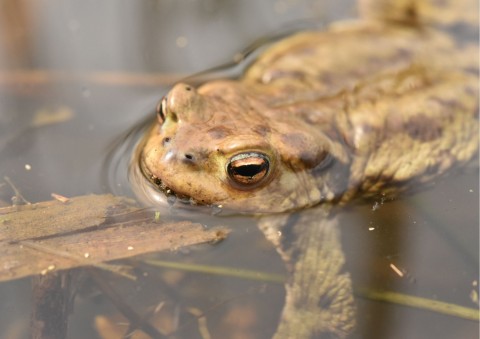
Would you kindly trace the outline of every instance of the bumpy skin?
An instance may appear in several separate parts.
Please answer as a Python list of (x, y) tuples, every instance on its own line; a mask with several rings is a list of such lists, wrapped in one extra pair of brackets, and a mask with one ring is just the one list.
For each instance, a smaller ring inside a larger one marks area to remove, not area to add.
[[(470, 160), (478, 151), (478, 41), (455, 41), (446, 31), (420, 26), (372, 20), (337, 27), (325, 32), (300, 33), (273, 45), (248, 69), (243, 78), (237, 81), (224, 80), (209, 82), (196, 89), (184, 84), (178, 84), (167, 94), (166, 121), (152, 130), (143, 149), (142, 164), (145, 173), (153, 179), (160, 178), (163, 186), (182, 196), (187, 196), (202, 204), (219, 204), (235, 210), (259, 212), (276, 212), (294, 209), (334, 200), (347, 200), (359, 194), (394, 193), (426, 181)], [(234, 154), (258, 150), (270, 157), (269, 177), (254, 188), (246, 189), (233, 184), (226, 171), (227, 162)]]
[[(260, 219), (259, 227), (276, 246), (291, 274), (286, 286), (286, 301), (275, 338), (345, 338), (355, 325), (353, 292), (349, 276), (342, 268), (344, 262), (334, 204), (348, 201), (357, 196), (397, 193), (427, 182), (455, 167), (470, 163), (478, 154), (478, 9), (475, 1), (467, 0), (418, 1), (412, 0), (362, 0), (361, 9), (366, 21), (337, 25), (325, 32), (300, 33), (274, 45), (263, 54), (238, 81), (212, 81), (196, 89), (180, 83), (168, 93), (164, 122), (154, 127), (141, 145), (140, 164), (144, 174), (168, 194), (202, 204), (217, 204), (235, 210), (255, 212), (282, 212), (323, 203), (319, 208), (288, 214), (274, 214)], [(270, 160), (269, 172), (264, 180), (248, 189), (233, 183), (228, 174), (228, 161), (238, 153), (260, 152)], [(448, 32), (462, 31), (462, 39), (452, 37)]]

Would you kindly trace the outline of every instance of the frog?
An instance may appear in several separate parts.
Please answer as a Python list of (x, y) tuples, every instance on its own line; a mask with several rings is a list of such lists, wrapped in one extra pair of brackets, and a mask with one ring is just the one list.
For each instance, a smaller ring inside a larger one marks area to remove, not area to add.
[(274, 338), (348, 337), (355, 325), (355, 306), (349, 274), (342, 269), (345, 259), (342, 253), (336, 209), (358, 199), (367, 199), (377, 196), (394, 197), (414, 191), (455, 170), (478, 162), (478, 40), (467, 37), (459, 39), (455, 32), (476, 32), (478, 20), (475, 1), (359, 0), (359, 20), (335, 23), (325, 30), (303, 31), (272, 44), (255, 59), (238, 79), (214, 79), (197, 86), (179, 82), (160, 101), (156, 110), (157, 119), (139, 145), (133, 162), (153, 190), (159, 192), (171, 205), (206, 206), (259, 216), (259, 228), (276, 247), (289, 270), (285, 303)]

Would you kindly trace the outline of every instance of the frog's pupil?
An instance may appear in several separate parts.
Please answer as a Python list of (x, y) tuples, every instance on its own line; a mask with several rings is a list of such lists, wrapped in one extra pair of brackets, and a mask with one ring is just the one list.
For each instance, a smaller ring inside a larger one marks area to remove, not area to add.
[(227, 171), (230, 178), (234, 181), (239, 184), (246, 185), (250, 185), (255, 184), (261, 181), (267, 175), (269, 168), (269, 163), (268, 159), (265, 155), (257, 153), (243, 153), (235, 156), (231, 159), (227, 167)]
[(245, 165), (234, 168), (233, 167), (233, 172), (236, 174), (247, 177), (252, 177), (261, 172), (265, 166), (264, 164), (262, 165)]

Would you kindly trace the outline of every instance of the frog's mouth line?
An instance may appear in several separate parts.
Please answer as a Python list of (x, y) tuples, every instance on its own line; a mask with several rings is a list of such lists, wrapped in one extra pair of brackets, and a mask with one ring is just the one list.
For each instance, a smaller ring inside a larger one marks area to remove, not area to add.
[(171, 205), (175, 204), (177, 201), (184, 204), (191, 205), (202, 205), (191, 197), (187, 195), (178, 193), (169, 187), (163, 182), (161, 178), (158, 177), (151, 173), (146, 164), (142, 156), (139, 165), (141, 171), (143, 175), (156, 189), (164, 194), (168, 203)]

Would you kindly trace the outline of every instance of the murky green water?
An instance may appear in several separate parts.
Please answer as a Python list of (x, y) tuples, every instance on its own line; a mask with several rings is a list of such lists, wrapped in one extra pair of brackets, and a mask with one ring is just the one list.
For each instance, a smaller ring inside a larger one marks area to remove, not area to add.
[[(52, 192), (68, 196), (110, 192), (131, 196), (127, 171), (132, 146), (139, 137), (138, 129), (126, 135), (151, 115), (157, 101), (176, 78), (231, 61), (232, 57), (255, 39), (278, 31), (297, 19), (320, 17), (326, 21), (354, 16), (351, 4), (324, 3), (320, 5), (315, 1), (202, 1), (82, 2), (13, 0), (0, 3), (0, 203), (9, 204), (14, 191), (2, 180), (6, 175), (30, 202), (49, 200)], [(340, 213), (342, 244), (357, 296), (357, 324), (353, 338), (473, 338), (478, 336), (478, 322), (362, 297), (362, 289), (385, 290), (477, 308), (473, 293), (478, 290), (478, 173), (476, 169), (464, 174), (452, 176), (415, 195), (395, 200), (353, 204)], [(165, 333), (175, 332), (178, 338), (199, 338), (206, 328), (213, 338), (268, 338), (274, 332), (283, 303), (284, 291), (280, 283), (156, 268), (142, 261), (153, 258), (203, 265), (215, 265), (254, 270), (285, 276), (285, 268), (271, 244), (266, 241), (253, 220), (247, 217), (219, 217), (201, 216), (203, 224), (228, 224), (234, 231), (226, 241), (144, 258), (134, 261), (136, 282), (104, 272), (103, 279), (111, 284), (126, 304)], [(69, 320), (69, 338), (119, 337), (128, 331), (128, 322), (87, 272), (80, 271), (74, 309)], [(29, 338), (29, 315), (32, 308), (30, 278), (0, 283), (0, 338)], [(205, 317), (205, 324), (197, 318), (200, 311)]]

